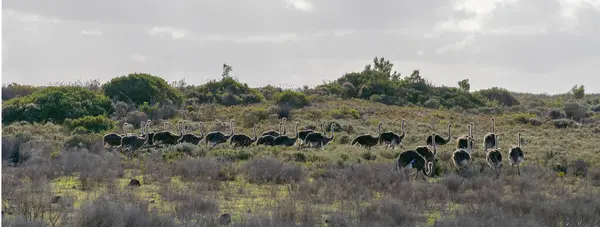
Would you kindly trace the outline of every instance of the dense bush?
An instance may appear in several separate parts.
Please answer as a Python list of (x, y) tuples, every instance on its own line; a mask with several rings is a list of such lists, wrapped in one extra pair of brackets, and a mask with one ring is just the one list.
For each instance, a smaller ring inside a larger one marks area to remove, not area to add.
[(85, 129), (89, 132), (97, 133), (108, 130), (113, 128), (114, 124), (112, 121), (105, 116), (99, 115), (101, 116), (86, 116), (75, 120), (69, 119), (65, 119), (65, 125), (71, 130), (76, 128), (81, 127)]
[(132, 103), (139, 105), (143, 104), (145, 102), (156, 103), (158, 102), (163, 103), (167, 102), (175, 104), (180, 104), (182, 101), (182, 97), (179, 91), (171, 86), (162, 78), (148, 74), (142, 73), (133, 73), (128, 75), (114, 78), (110, 81), (102, 86), (105, 95), (112, 99)]
[(310, 105), (310, 102), (304, 93), (298, 92), (290, 90), (286, 90), (278, 94), (275, 99), (277, 103), (281, 106), (300, 108), (306, 106)]
[(482, 96), (470, 93), (467, 89), (463, 88), (443, 87), (435, 87), (432, 85), (421, 76), (419, 70), (414, 70), (410, 76), (402, 78), (400, 74), (396, 72), (392, 72), (393, 64), (382, 58), (375, 58), (373, 65), (366, 65), (362, 72), (356, 72), (348, 73), (335, 81), (315, 87), (316, 94), (325, 95), (337, 95), (345, 99), (358, 98), (391, 105), (405, 105), (416, 104), (433, 108), (443, 107), (448, 109), (457, 106), (464, 108), (471, 108), (485, 106), (485, 101)]
[(49, 87), (27, 96), (6, 101), (3, 104), (3, 114), (2, 123), (8, 123), (18, 121), (41, 122), (50, 122), (61, 123), (68, 118), (75, 119), (87, 116), (91, 116), (106, 115), (112, 112), (112, 106), (110, 101), (106, 96), (95, 93), (87, 89), (79, 87), (61, 86), (63, 87)]
[(250, 88), (246, 83), (243, 84), (231, 77), (225, 75), (220, 81), (212, 80), (205, 84), (195, 87), (189, 89), (185, 95), (187, 99), (194, 98), (199, 104), (204, 103), (213, 103), (228, 106), (244, 104), (260, 103), (264, 98), (262, 94), (258, 90)]
[(496, 102), (501, 105), (510, 106), (518, 105), (520, 103), (519, 102), (510, 92), (503, 88), (494, 87), (489, 89), (484, 89), (477, 92), (478, 93), (490, 100)]
[(564, 110), (567, 117), (577, 121), (582, 119), (582, 118), (586, 116), (586, 111), (584, 107), (577, 103), (568, 103), (564, 105)]

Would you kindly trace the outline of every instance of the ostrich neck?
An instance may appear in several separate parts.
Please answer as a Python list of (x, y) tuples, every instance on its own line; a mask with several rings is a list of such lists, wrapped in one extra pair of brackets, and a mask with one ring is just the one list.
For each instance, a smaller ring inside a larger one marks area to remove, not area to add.
[(204, 135), (202, 124), (200, 126), (200, 133), (201, 133), (199, 137), (203, 137)]
[(299, 137), (299, 133), (298, 126), (300, 124), (296, 124), (295, 128), (296, 134), (295, 132), (295, 137), (292, 139), (297, 139)]
[(227, 136), (225, 137), (229, 137), (233, 135), (234, 133), (234, 126), (233, 122), (230, 122), (230, 134)]
[(401, 137), (402, 136), (406, 135), (405, 134), (404, 122), (403, 121), (401, 129), (402, 131)]
[(329, 141), (333, 140), (334, 136), (334, 128), (332, 125), (331, 130), (331, 137), (326, 137), (328, 141)]
[(257, 139), (256, 127), (254, 125), (253, 129), (254, 139), (253, 137), (252, 141), (256, 141)]
[(451, 127), (449, 127), (448, 130), (448, 135), (447, 139), (444, 140), (446, 141), (450, 141), (451, 137)]

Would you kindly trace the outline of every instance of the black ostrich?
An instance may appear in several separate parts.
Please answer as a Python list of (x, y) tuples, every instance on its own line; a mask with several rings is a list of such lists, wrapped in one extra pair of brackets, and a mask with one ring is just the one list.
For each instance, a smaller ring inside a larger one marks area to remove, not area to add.
[(432, 146), (432, 138), (436, 138), (435, 139), (436, 150), (438, 148), (437, 146), (441, 145), (445, 145), (451, 141), (451, 129), (452, 125), (450, 123), (448, 126), (448, 137), (445, 139), (438, 135), (434, 136), (432, 135), (427, 137), (426, 144), (430, 146)]
[(463, 139), (462, 141), (469, 146), (465, 147), (467, 148), (458, 148), (460, 144), (458, 143), (462, 140), (457, 140), (457, 148), (458, 149), (453, 152), (452, 157), (453, 163), (457, 169), (458, 173), (462, 172), (463, 169), (469, 165), (471, 158), (470, 152), (472, 147), (471, 148), (472, 144), (467, 142), (471, 140), (472, 134), (472, 130), (470, 125), (468, 125), (468, 134), (464, 141)]
[[(402, 170), (415, 168), (419, 172), (423, 173), (423, 179), (426, 181), (427, 176), (431, 176), (434, 172), (434, 162), (436, 151), (435, 140), (431, 149), (426, 146), (420, 146), (413, 150), (408, 150), (401, 153), (400, 154), (397, 160), (397, 171), (402, 171)], [(415, 177), (415, 181), (418, 178), (419, 174), (418, 172)], [(435, 136), (435, 132), (431, 135)], [(433, 149), (433, 151), (430, 150)]]
[(491, 148), (495, 148), (496, 146), (496, 137), (497, 139), (495, 132), (495, 119), (493, 118), (491, 118), (492, 125), (491, 128), (491, 133), (487, 133), (484, 137), (483, 147), (484, 145), (484, 151), (486, 151)]
[(165, 122), (164, 126), (166, 130), (159, 132), (155, 133), (153, 137), (153, 141), (156, 143), (161, 144), (176, 145), (183, 134), (182, 131), (182, 122), (180, 121), (177, 123), (178, 127), (179, 134), (175, 134), (170, 131), (169, 132), (166, 128), (169, 123), (170, 122)]
[(381, 133), (379, 137), (379, 143), (383, 142), (384, 143), (386, 144), (386, 148), (390, 145), (394, 150), (397, 144), (398, 146), (402, 141), (405, 136), (405, 128), (404, 130), (405, 123), (405, 119), (403, 119), (401, 125), (401, 127), (402, 133), (399, 135), (391, 131)]
[(326, 134), (324, 135), (320, 133), (311, 133), (307, 135), (306, 139), (306, 143), (311, 145), (311, 147), (319, 147), (323, 150), (325, 145), (326, 145), (334, 139), (334, 128), (335, 124), (331, 124), (331, 137), (327, 137)]
[(192, 133), (186, 133), (187, 123), (189, 122), (185, 121), (184, 124), (183, 129), (183, 133), (184, 133), (179, 140), (179, 143), (190, 143), (196, 145), (198, 145), (201, 140), (202, 140), (204, 135), (202, 127), (203, 127), (203, 122), (201, 122), (199, 123), (200, 127), (200, 135), (198, 136)]
[[(276, 137), (282, 134), (282, 130), (282, 126), (284, 119), (281, 119), (279, 123), (279, 131), (271, 130), (266, 131), (261, 134), (261, 138), (263, 136), (270, 135)], [(284, 135), (285, 133), (285, 132), (283, 133)]]
[(207, 147), (209, 142), (212, 145), (210, 146), (215, 147), (217, 144), (224, 143), (234, 134), (234, 129), (233, 125), (234, 123), (234, 119), (230, 120), (230, 134), (226, 136), (223, 132), (217, 131), (210, 132), (206, 135), (205, 140), (205, 144)]
[(257, 141), (257, 135), (256, 130), (257, 124), (253, 125), (253, 130), (254, 138), (252, 138), (245, 134), (235, 134), (231, 137), (230, 141), (230, 145), (233, 145), (233, 148), (240, 147), (245, 147), (249, 146), (256, 141)]
[(502, 156), (503, 156), (499, 148), (498, 147), (499, 136), (495, 134), (495, 145), (494, 149), (491, 149), (486, 152), (486, 161), (489, 166), (494, 170), (496, 174), (496, 178), (499, 178), (500, 170), (502, 166)]
[(358, 143), (361, 147), (369, 149), (374, 146), (377, 145), (381, 137), (381, 127), (383, 123), (379, 123), (378, 126), (378, 132), (377, 130), (378, 136), (376, 137), (369, 134), (368, 134), (357, 136), (351, 143), (352, 147), (353, 146)]
[[(299, 134), (298, 127), (300, 123), (298, 122), (296, 122), (295, 127), (295, 136), (293, 137), (288, 137), (287, 135), (283, 135), (275, 138), (273, 142), (275, 144), (273, 145), (284, 146), (293, 146), (296, 142), (299, 136)], [(286, 127), (284, 124), (284, 131)]]
[[(305, 144), (306, 136), (311, 133), (315, 132), (317, 132), (311, 129), (306, 129), (304, 130), (300, 130), (299, 132), (299, 136), (300, 142), (299, 146), (301, 146)], [(321, 125), (321, 128), (323, 132), (324, 134), (326, 130), (325, 127), (326, 122), (324, 120)]]
[(515, 167), (516, 166), (518, 173), (520, 177), (520, 167), (519, 169), (520, 164), (524, 161), (524, 156), (523, 152), (521, 148), (521, 133), (520, 131), (517, 135), (518, 140), (517, 145), (518, 146), (512, 146), (509, 152), (509, 159), (511, 166)]

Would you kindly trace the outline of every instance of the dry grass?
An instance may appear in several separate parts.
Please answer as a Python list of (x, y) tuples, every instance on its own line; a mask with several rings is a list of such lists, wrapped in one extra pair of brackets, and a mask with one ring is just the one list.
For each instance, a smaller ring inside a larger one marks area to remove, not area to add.
[[(486, 114), (388, 106), (358, 100), (321, 102), (300, 110), (292, 110), (289, 122), (299, 121), (302, 125), (320, 125), (321, 118), (339, 124), (335, 141), (323, 150), (273, 147), (253, 147), (234, 150), (222, 145), (214, 149), (199, 146), (183, 145), (158, 149), (143, 149), (132, 155), (109, 152), (93, 143), (73, 148), (64, 148), (62, 144), (69, 139), (69, 132), (60, 126), (49, 124), (43, 125), (15, 124), (3, 127), (2, 224), (13, 226), (213, 226), (219, 225), (219, 216), (224, 213), (231, 213), (233, 226), (494, 226), (599, 226), (600, 220), (600, 140), (594, 129), (598, 126), (557, 128), (552, 121), (543, 121), (538, 127), (523, 121), (523, 114), (515, 113), (490, 115)], [(425, 182), (395, 171), (394, 161), (400, 152), (424, 144), (426, 136), (433, 132), (445, 137), (447, 124), (453, 124), (453, 139), (466, 133), (466, 125), (472, 121), (475, 125), (473, 132), (478, 141), (473, 154), (474, 162), (468, 177), (458, 176), (450, 160), (454, 142), (438, 150), (436, 176)], [(483, 160), (482, 138), (490, 129), (490, 117), (496, 117), (496, 131), (500, 136), (500, 146), (506, 157), (510, 145), (516, 144), (516, 133), (521, 132), (526, 161), (519, 177), (506, 161), (500, 178), (496, 179)], [(264, 104), (247, 107), (215, 107), (191, 113), (198, 119), (210, 119), (202, 116), (216, 116), (217, 123), (205, 121), (205, 132), (219, 128), (224, 131), (220, 123), (231, 119), (247, 124), (237, 124), (236, 131), (251, 134), (251, 125), (257, 123), (261, 131), (276, 127), (278, 119), (269, 117), (259, 122), (250, 114), (270, 108)], [(384, 123), (384, 129), (399, 132), (401, 119), (406, 119), (406, 137), (400, 147), (395, 150), (380, 147), (367, 151), (345, 144), (344, 140), (365, 133), (374, 134), (380, 120)], [(23, 158), (17, 166), (8, 166), (7, 156)], [(127, 186), (130, 179), (137, 179), (143, 184), (139, 187)], [(162, 129), (157, 121), (152, 131)], [(291, 136), (293, 128), (291, 122), (287, 129)], [(57, 196), (61, 196), (56, 203), (51, 203)], [(193, 131), (199, 132), (195, 121)]]

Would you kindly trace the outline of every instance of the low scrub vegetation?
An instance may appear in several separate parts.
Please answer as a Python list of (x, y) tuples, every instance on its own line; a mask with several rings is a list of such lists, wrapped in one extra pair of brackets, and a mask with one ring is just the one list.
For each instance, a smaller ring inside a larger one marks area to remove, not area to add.
[[(600, 194), (600, 117), (598, 110), (600, 95), (586, 93), (581, 85), (563, 95), (545, 95), (514, 93), (498, 87), (471, 92), (468, 80), (460, 80), (457, 87), (436, 87), (416, 70), (406, 77), (394, 71), (392, 63), (382, 58), (376, 58), (361, 71), (349, 73), (336, 80), (311, 88), (283, 89), (272, 86), (252, 88), (228, 75), (233, 68), (225, 63), (221, 78), (202, 85), (189, 85), (182, 81), (168, 83), (159, 77), (148, 74), (129, 74), (102, 84), (96, 82), (41, 87), (13, 84), (3, 86), (2, 165), (2, 225), (13, 226), (315, 226), (600, 226)], [(104, 143), (103, 136), (110, 133), (140, 135), (141, 122), (150, 122), (148, 131), (154, 133), (167, 129), (177, 134), (176, 123), (183, 120), (187, 121), (186, 133), (206, 136), (207, 132), (220, 131), (226, 135), (230, 133), (229, 120), (234, 119), (235, 133), (243, 133), (252, 138), (254, 124), (258, 135), (267, 130), (279, 131), (278, 125), (284, 119), (288, 137), (295, 136), (295, 122), (299, 122), (299, 130), (310, 129), (334, 137), (321, 149), (292, 146), (251, 146), (234, 148), (227, 142), (212, 147), (203, 140), (197, 145), (187, 143), (159, 146), (145, 146), (132, 150), (111, 147)], [(426, 145), (426, 137), (434, 132), (446, 139), (448, 124), (453, 124), (449, 144), (440, 146), (436, 153), (434, 171), (426, 180), (415, 178), (416, 170), (397, 171), (397, 160), (401, 152)], [(395, 150), (380, 144), (367, 149), (351, 145), (352, 139), (365, 134), (377, 136), (378, 124), (382, 123), (381, 131), (401, 134), (403, 118), (405, 136)], [(491, 131), (491, 118), (495, 118), (495, 128), (505, 161), (498, 178), (488, 164), (483, 147), (483, 136)], [(474, 123), (473, 133), (475, 140), (469, 168), (459, 172), (452, 162), (456, 138), (466, 134), (469, 123)], [(519, 167), (520, 173), (507, 161), (509, 148), (520, 143), (526, 160)], [(517, 142), (517, 133), (522, 133), (521, 140)]]

